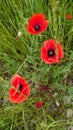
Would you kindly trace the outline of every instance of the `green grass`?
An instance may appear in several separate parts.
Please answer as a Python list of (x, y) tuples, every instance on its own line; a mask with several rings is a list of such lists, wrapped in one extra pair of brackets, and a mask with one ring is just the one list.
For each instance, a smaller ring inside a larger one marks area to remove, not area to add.
[[(73, 105), (71, 104), (66, 105), (63, 103), (64, 95), (68, 95), (73, 101), (73, 93), (71, 92), (73, 84), (73, 30), (73, 1), (71, 0), (37, 0), (0, 0), (0, 99), (5, 100), (0, 102), (0, 130), (55, 130), (67, 130), (69, 126), (73, 125), (73, 119), (71, 118), (67, 119), (66, 114), (68, 108), (73, 109)], [(23, 103), (18, 105), (16, 104), (11, 104), (8, 99), (8, 91), (10, 87), (10, 83), (12, 76), (16, 73), (17, 73), (23, 76), (27, 80), (31, 87), (31, 94), (27, 101)], [(41, 61), (40, 54), (40, 49), (43, 44), (45, 40), (51, 39), (52, 38), (58, 40), (63, 46), (65, 54), (64, 53), (64, 58), (61, 63), (54, 65), (48, 65)], [(43, 13), (45, 14), (50, 23), (46, 31), (39, 35), (30, 35), (27, 31), (26, 29), (27, 23), (30, 17), (36, 12)], [(37, 109), (35, 105), (38, 100), (40, 100), (43, 102), (43, 106), (41, 108)], [(43, 92), (39, 92), (39, 87), (43, 85), (47, 85), (47, 91)], [(70, 20), (66, 20), (66, 14), (69, 13), (72, 15), (72, 19)], [(52, 91), (56, 95), (54, 99), (50, 99), (50, 96), (49, 96)], [(18, 32), (20, 31), (24, 34), (21, 38), (17, 38)], [(59, 102), (60, 106), (55, 105), (55, 111), (52, 107), (52, 105), (56, 104), (57, 100)], [(52, 109), (51, 111), (48, 109)]]

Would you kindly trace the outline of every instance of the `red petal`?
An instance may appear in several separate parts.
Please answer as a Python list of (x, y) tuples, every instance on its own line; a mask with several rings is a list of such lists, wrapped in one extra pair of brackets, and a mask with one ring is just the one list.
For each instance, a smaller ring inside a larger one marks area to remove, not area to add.
[(44, 46), (42, 46), (41, 49), (41, 59), (43, 60), (45, 60), (43, 59), (48, 60), (47, 53), (47, 52)]
[[(26, 95), (29, 95), (30, 87), (29, 84), (26, 82), (26, 80), (22, 79), (21, 77), (20, 82), (22, 84), (22, 90), (21, 90), (21, 93), (23, 93), (26, 92)], [(27, 92), (26, 92), (27, 91)], [(25, 94), (24, 94), (25, 95)]]
[(12, 88), (12, 89), (9, 90), (9, 95), (14, 96), (16, 94), (16, 90)]
[(43, 61), (48, 64), (52, 64), (60, 62), (60, 60), (56, 59), (55, 60), (52, 58), (50, 58), (47, 60), (44, 59)]
[(36, 34), (36, 33), (33, 27), (29, 24), (27, 27), (28, 32), (30, 32), (32, 34)]
[(58, 44), (58, 53), (59, 51), (58, 58), (62, 59), (63, 57), (64, 59), (64, 54), (62, 45), (60, 44)]
[(47, 49), (45, 50), (50, 50), (51, 49), (56, 50), (56, 47), (55, 40), (51, 39), (49, 40), (48, 40), (44, 42), (44, 47)]
[(18, 97), (19, 99), (21, 95), (19, 94), (21, 93), (15, 92), (17, 93), (13, 96), (10, 92), (9, 95), (9, 99), (12, 103), (16, 103), (16, 102), (18, 99)]
[(26, 80), (22, 77), (20, 77), (19, 80), (20, 84), (21, 84), (26, 87), (27, 85), (27, 84)]
[(46, 18), (44, 14), (36, 14), (34, 15), (30, 18), (29, 23), (33, 26), (37, 25), (35, 24), (40, 24), (41, 22), (41, 25)]
[(41, 33), (44, 29), (44, 32), (46, 30), (49, 23), (49, 21), (47, 20), (45, 21), (44, 22), (42, 29), (41, 27)]
[(11, 86), (15, 87), (17, 90), (19, 86), (19, 82), (20, 76), (17, 74), (16, 73), (12, 79)]
[(26, 89), (24, 89), (21, 93), (27, 96), (28, 95), (29, 97), (30, 93), (30, 87), (28, 86), (27, 85)]
[(21, 95), (20, 99), (19, 97), (18, 100), (17, 99), (16, 103), (21, 103), (25, 101), (26, 99), (27, 101), (27, 97), (25, 95)]
[(56, 60), (52, 59), (49, 59), (47, 63), (50, 64), (52, 64), (60, 62), (60, 60), (56, 58)]

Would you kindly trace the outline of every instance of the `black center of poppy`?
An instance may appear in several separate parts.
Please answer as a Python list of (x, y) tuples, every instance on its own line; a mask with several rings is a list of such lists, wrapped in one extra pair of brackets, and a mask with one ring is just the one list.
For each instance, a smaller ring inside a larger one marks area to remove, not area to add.
[(55, 51), (53, 50), (48, 50), (48, 56), (52, 57), (55, 56)]
[(38, 25), (37, 25), (33, 28), (35, 28), (35, 31), (40, 31), (40, 27), (42, 26)]
[(20, 84), (19, 87), (19, 91), (23, 90), (22, 89), (22, 84)]

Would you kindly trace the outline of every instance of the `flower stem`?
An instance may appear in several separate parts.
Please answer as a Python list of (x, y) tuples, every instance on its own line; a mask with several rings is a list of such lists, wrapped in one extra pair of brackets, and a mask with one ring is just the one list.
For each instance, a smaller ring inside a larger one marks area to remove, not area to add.
[(19, 72), (19, 71), (25, 63), (27, 61), (28, 57), (24, 60), (24, 61), (19, 67), (15, 73), (15, 74)]

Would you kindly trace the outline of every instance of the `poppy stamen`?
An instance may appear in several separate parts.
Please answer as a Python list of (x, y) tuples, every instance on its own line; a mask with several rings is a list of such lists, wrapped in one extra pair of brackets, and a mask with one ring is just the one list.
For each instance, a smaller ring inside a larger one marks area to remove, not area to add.
[(22, 89), (22, 83), (21, 85), (20, 83), (19, 88), (18, 90), (21, 91)]
[(41, 26), (39, 25), (37, 25), (34, 27), (35, 31), (40, 31)]
[(55, 56), (55, 51), (53, 50), (48, 50), (48, 56), (52, 57)]

